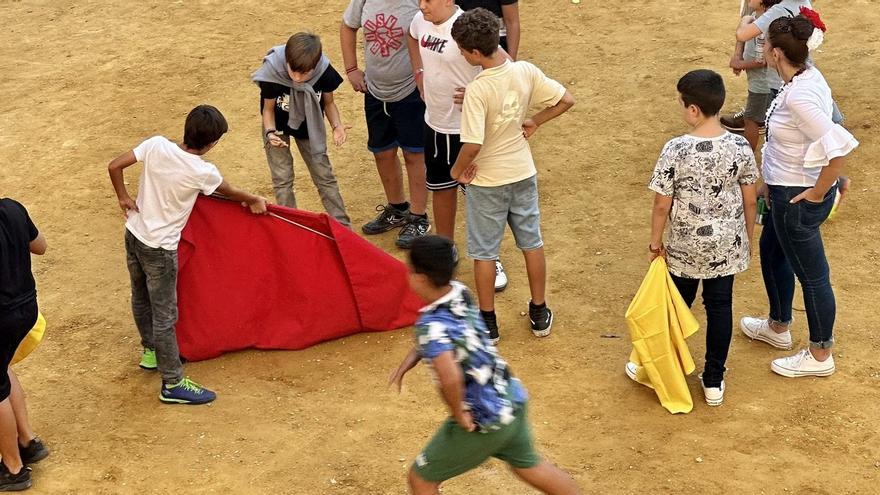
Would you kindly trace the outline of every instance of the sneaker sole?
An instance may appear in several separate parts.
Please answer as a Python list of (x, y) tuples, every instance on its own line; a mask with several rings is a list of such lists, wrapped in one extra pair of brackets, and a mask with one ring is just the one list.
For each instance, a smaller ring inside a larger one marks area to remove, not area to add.
[(23, 491), (32, 487), (32, 480), (28, 480), (3, 486), (0, 491)]
[(38, 452), (40, 453), (32, 458), (26, 458), (22, 456), (22, 460), (23, 464), (28, 465), (37, 463), (42, 460), (46, 458), (51, 454), (48, 448), (44, 448), (44, 449)]
[[(533, 336), (540, 338), (545, 337), (550, 335), (554, 316), (551, 311), (550, 320), (547, 328), (543, 330), (538, 330), (532, 329)], [(534, 322), (531, 323), (534, 325)]]
[(711, 400), (707, 398), (705, 398), (705, 402), (710, 406), (715, 407), (719, 406), (723, 404), (723, 398), (715, 400)]
[(508, 286), (508, 283), (504, 283), (506, 284), (499, 286), (495, 286), (494, 291), (497, 293), (504, 291)]
[(815, 371), (807, 371), (807, 372), (783, 368), (771, 362), (771, 371), (779, 375), (786, 377), (793, 378), (814, 376), (817, 377), (826, 377), (831, 375), (836, 371), (836, 367), (833, 367), (827, 370)]
[(139, 364), (139, 367), (142, 369), (149, 371), (155, 371), (157, 368), (157, 366), (153, 367), (150, 367), (143, 364)]
[(386, 228), (379, 230), (367, 230), (363, 226), (361, 230), (363, 234), (368, 235), (376, 235), (381, 234), (406, 225), (406, 222), (402, 222), (390, 225)]
[(637, 381), (636, 374), (631, 371), (629, 367), (625, 365), (625, 373), (627, 377), (634, 381), (638, 383)]
[(791, 350), (793, 347), (793, 343), (783, 344), (774, 341), (760, 334), (754, 336), (750, 334), (748, 328), (741, 323), (740, 326), (741, 330), (749, 339), (753, 341), (757, 340), (768, 344), (775, 348), (783, 350)]
[(182, 399), (176, 399), (163, 397), (160, 393), (159, 397), (160, 401), (164, 403), (171, 404), (196, 405), (200, 405), (209, 403), (214, 401), (215, 399), (210, 400), (201, 402), (195, 401), (190, 401)]

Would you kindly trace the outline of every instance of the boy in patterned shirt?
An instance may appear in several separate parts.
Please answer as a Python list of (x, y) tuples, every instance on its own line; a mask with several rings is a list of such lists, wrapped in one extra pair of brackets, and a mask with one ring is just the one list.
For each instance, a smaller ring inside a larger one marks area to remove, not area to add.
[(526, 412), (527, 394), (519, 380), (515, 378), (490, 341), (485, 325), (474, 303), (474, 297), (465, 286), (452, 280), (456, 263), (453, 242), (446, 238), (429, 234), (413, 241), (410, 256), (410, 286), (424, 300), (433, 302), (421, 310), (422, 314), (416, 325), (416, 345), (389, 378), (389, 383), (401, 387), (404, 375), (422, 359), (432, 370), (441, 394), (452, 415), (440, 428), (425, 449), (417, 457), (407, 477), (412, 494), (438, 494), (442, 482), (477, 467), (490, 457), (495, 457), (509, 464), (517, 476), (535, 488), (549, 494), (580, 494), (573, 479), (564, 472), (538, 456), (534, 449)]
[[(718, 113), (724, 104), (725, 90), (721, 75), (709, 70), (695, 70), (684, 75), (677, 84), (684, 119), (692, 128), (690, 133), (671, 140), (664, 146), (648, 187), (655, 192), (649, 250), (651, 260), (661, 255), (665, 256), (672, 279), (688, 306), (694, 302), (698, 286), (702, 281), (707, 320), (705, 367), (701, 379), (706, 402), (712, 407), (723, 403), (725, 366), (732, 335), (732, 298), (734, 275), (748, 269), (751, 253), (751, 240), (756, 217), (756, 185), (758, 172), (751, 147), (744, 137), (727, 132), (721, 125)], [(666, 246), (661, 242), (668, 218), (670, 226)], [(628, 372), (634, 364), (628, 363)]]

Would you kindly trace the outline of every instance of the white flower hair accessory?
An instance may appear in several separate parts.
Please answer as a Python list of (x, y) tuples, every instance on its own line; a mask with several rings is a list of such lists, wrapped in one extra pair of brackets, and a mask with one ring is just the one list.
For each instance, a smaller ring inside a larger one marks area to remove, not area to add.
[(808, 50), (811, 52), (818, 48), (824, 42), (824, 34), (827, 29), (820, 17), (819, 13), (811, 9), (802, 6), (800, 9), (800, 15), (801, 15), (809, 20), (813, 26), (813, 30), (811, 35), (807, 41)]
[(819, 29), (814, 27), (813, 31), (810, 37), (807, 41), (807, 46), (809, 51), (811, 52), (817, 49), (823, 43), (824, 39), (824, 32)]

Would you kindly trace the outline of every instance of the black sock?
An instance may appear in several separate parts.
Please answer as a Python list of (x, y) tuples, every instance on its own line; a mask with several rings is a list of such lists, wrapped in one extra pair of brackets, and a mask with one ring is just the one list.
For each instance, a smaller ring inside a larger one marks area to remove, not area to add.
[(427, 213), (419, 214), (409, 213), (412, 215), (410, 216), (417, 217), (423, 219), (427, 219)]
[(494, 322), (496, 319), (496, 315), (494, 310), (492, 311), (486, 311), (480, 310), (480, 313), (484, 321), (488, 322), (490, 321)]
[(397, 204), (391, 203), (389, 203), (390, 206), (400, 211), (404, 211), (408, 210), (410, 206), (409, 202), (405, 201), (405, 202)]
[(546, 306), (546, 302), (543, 303), (539, 305), (533, 304), (535, 303), (530, 302), (529, 305), (531, 309), (540, 310), (540, 309), (544, 309)]

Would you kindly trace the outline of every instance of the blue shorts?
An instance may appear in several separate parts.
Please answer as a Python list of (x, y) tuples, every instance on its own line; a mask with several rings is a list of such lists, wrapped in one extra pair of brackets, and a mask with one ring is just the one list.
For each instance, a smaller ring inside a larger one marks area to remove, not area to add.
[(475, 260), (488, 261), (497, 260), (506, 224), (510, 226), (518, 248), (525, 251), (541, 248), (543, 244), (540, 228), (540, 216), (536, 174), (526, 179), (502, 186), (488, 187), (476, 186), (472, 184), (467, 187), (466, 204), (467, 242), (468, 256)]
[(408, 152), (420, 153), (424, 152), (424, 120), (425, 106), (417, 89), (402, 100), (395, 102), (384, 102), (375, 98), (370, 92), (365, 93), (364, 104), (368, 134), (368, 148), (371, 152), (376, 153), (399, 147)]

